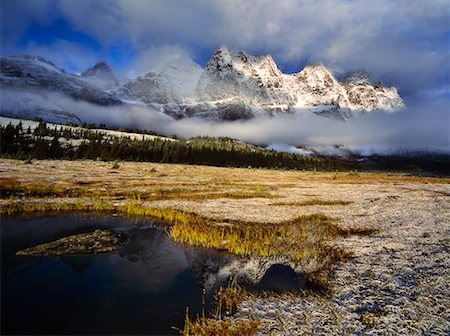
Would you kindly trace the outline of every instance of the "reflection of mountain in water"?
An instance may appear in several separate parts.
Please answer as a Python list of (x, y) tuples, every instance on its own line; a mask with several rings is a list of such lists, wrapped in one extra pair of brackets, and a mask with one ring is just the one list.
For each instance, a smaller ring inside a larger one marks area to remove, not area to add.
[(239, 258), (226, 253), (221, 253), (206, 249), (196, 249), (190, 248), (185, 251), (186, 257), (194, 277), (201, 287), (209, 291), (216, 288), (226, 285), (230, 278), (233, 277), (239, 285), (257, 290), (266, 290), (270, 289), (285, 290), (302, 289), (310, 286), (301, 275), (305, 273), (305, 265), (296, 265), (290, 261), (282, 257), (261, 257)]
[(94, 258), (87, 258), (86, 259), (84, 255), (66, 255), (60, 257), (60, 260), (74, 271), (78, 273), (82, 273), (88, 270), (88, 269), (94, 261)]
[[(108, 228), (120, 232), (124, 239), (122, 247), (113, 253), (93, 255), (69, 255), (57, 257), (62, 263), (77, 273), (86, 273), (106, 263), (116, 277), (133, 284), (135, 288), (149, 290), (154, 293), (168, 288), (188, 273), (192, 275), (199, 288), (203, 288), (210, 291), (227, 284), (231, 276), (242, 286), (257, 289), (262, 279), (262, 286), (270, 278), (270, 283), (274, 281), (282, 283), (283, 277), (293, 279), (295, 275), (313, 271), (308, 265), (297, 265), (282, 257), (259, 258), (261, 257), (240, 258), (225, 252), (190, 246), (181, 246), (174, 243), (163, 227), (151, 222), (142, 220), (134, 222), (126, 217), (78, 216), (66, 216), (34, 218), (31, 224), (21, 219), (14, 225), (7, 225), (8, 230), (1, 230), (9, 238), (2, 247), (3, 251), (14, 260), (4, 272), (11, 273), (22, 272), (39, 262), (47, 260), (40, 258), (18, 258), (14, 255), (18, 248), (25, 248), (37, 243), (41, 243), (75, 233), (87, 232), (100, 228), (104, 229)], [(62, 221), (66, 222), (63, 228), (53, 223)], [(284, 272), (281, 265), (285, 265)], [(1, 257), (5, 259), (5, 254)]]
[(285, 290), (292, 291), (301, 289), (305, 289), (309, 284), (304, 277), (298, 274), (289, 266), (278, 264), (273, 264), (266, 272), (258, 284), (254, 285), (252, 289), (259, 291)]
[(231, 276), (235, 278), (240, 285), (258, 290), (271, 289), (299, 289), (305, 287), (305, 282), (299, 269), (282, 258), (239, 258), (228, 253), (197, 247), (187, 247), (181, 248), (174, 243), (165, 231), (160, 228), (154, 227), (149, 228), (135, 227), (125, 233), (127, 237), (124, 246), (117, 252), (120, 256), (134, 263), (133, 271), (128, 270), (121, 275), (119, 264), (115, 267), (120, 275), (128, 278), (133, 278), (142, 285), (155, 291), (159, 291), (172, 282), (188, 267), (199, 287), (211, 291), (227, 284)]
[(117, 262), (116, 269), (118, 273), (117, 275), (121, 277), (133, 278), (154, 291), (160, 290), (182, 273), (188, 266), (183, 250), (176, 246), (164, 230), (157, 228), (142, 228), (136, 227), (126, 232), (126, 240), (123, 247), (117, 251), (119, 256), (126, 259), (134, 264), (131, 272), (128, 268), (126, 272), (120, 273), (120, 262)]

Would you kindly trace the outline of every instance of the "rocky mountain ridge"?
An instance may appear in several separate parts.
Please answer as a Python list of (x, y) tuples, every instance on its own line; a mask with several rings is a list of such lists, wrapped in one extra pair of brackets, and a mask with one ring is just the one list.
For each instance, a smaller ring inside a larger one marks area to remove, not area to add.
[(80, 76), (68, 73), (65, 70), (57, 68), (53, 63), (38, 56), (24, 55), (26, 56), (12, 57), (4, 58), (0, 59), (0, 80), (2, 89), (33, 90), (43, 89), (54, 92), (59, 92), (67, 95), (75, 99), (86, 101), (90, 103), (101, 105), (109, 105), (122, 104), (120, 99), (106, 92), (97, 86), (84, 81)]
[[(394, 111), (406, 106), (395, 87), (386, 88), (382, 84), (372, 85), (367, 73), (360, 72), (349, 75), (341, 82), (322, 64), (310, 64), (296, 74), (285, 74), (281, 72), (270, 55), (254, 56), (222, 47), (217, 50), (203, 69), (197, 64), (191, 61), (180, 64), (171, 64), (158, 73), (151, 72), (121, 84), (108, 65), (104, 62), (100, 62), (78, 75), (68, 73), (43, 58), (36, 56), (7, 57), (0, 60), (1, 70), (0, 78), (2, 91), (9, 91), (4, 97), (9, 98), (23, 94), (36, 95), (38, 99), (27, 98), (29, 103), (23, 109), (29, 109), (33, 115), (33, 102), (37, 105), (34, 110), (40, 110), (40, 116), (47, 107), (42, 105), (42, 100), (46, 100), (46, 92), (57, 92), (71, 97), (76, 100), (102, 105), (137, 104), (150, 106), (176, 119), (188, 117), (199, 117), (217, 120), (249, 119), (261, 115), (273, 115), (281, 113), (300, 114), (306, 111), (323, 116), (345, 119), (355, 114), (377, 110)], [(66, 111), (63, 106), (55, 107), (52, 101), (52, 111), (68, 115), (72, 111)], [(13, 116), (5, 108), (14, 105), (7, 102), (1, 106), (1, 114)], [(21, 117), (28, 112), (22, 110)]]
[[(341, 82), (322, 64), (310, 64), (296, 74), (285, 74), (280, 71), (271, 55), (259, 56), (252, 56), (242, 52), (233, 51), (225, 47), (221, 47), (215, 53), (202, 71), (198, 66), (176, 67), (176, 71), (171, 78), (166, 78), (161, 74), (150, 73), (129, 82), (116, 92), (119, 97), (136, 99), (147, 104), (157, 104), (161, 111), (176, 118), (198, 116), (216, 119), (247, 119), (260, 115), (273, 115), (279, 113), (295, 113), (298, 109), (310, 111), (320, 115), (337, 117), (343, 119), (351, 116), (353, 111), (368, 112), (376, 110), (395, 111), (405, 106), (395, 87), (386, 88), (380, 84), (373, 87), (367, 73), (359, 72), (348, 76)], [(184, 82), (191, 83), (189, 92), (184, 95), (174, 94), (173, 88)]]

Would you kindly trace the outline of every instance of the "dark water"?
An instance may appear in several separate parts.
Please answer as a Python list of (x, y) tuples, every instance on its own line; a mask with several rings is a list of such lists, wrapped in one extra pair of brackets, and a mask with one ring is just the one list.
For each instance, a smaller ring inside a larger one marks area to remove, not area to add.
[[(182, 247), (173, 243), (163, 227), (145, 219), (135, 219), (119, 216), (83, 215), (56, 215), (26, 218), (1, 219), (1, 334), (76, 334), (167, 335), (179, 333), (170, 327), (182, 328), (187, 305), (192, 319), (201, 314), (202, 288), (208, 287), (205, 309), (207, 313), (213, 306), (214, 288), (228, 283), (228, 278), (220, 276), (222, 268), (238, 260), (231, 255), (204, 249)], [(125, 238), (123, 246), (114, 252), (98, 254), (36, 257), (14, 255), (19, 250), (79, 233), (90, 232), (96, 229), (107, 229), (122, 233)], [(310, 284), (292, 270), (289, 266), (273, 264), (264, 273), (257, 284), (249, 284), (248, 288), (255, 291), (276, 290), (293, 290), (311, 288)], [(247, 260), (239, 258), (242, 268)]]
[[(66, 215), (1, 220), (1, 334), (163, 334), (177, 334), (170, 326), (182, 327), (187, 305), (193, 314), (201, 312), (201, 288), (192, 273), (183, 248), (175, 245), (162, 228), (142, 219), (138, 220), (118, 216)], [(105, 228), (124, 232), (128, 238), (123, 247), (114, 252), (92, 255), (77, 255), (34, 257), (19, 257), (14, 255), (18, 250), (74, 234), (91, 231), (98, 228)]]

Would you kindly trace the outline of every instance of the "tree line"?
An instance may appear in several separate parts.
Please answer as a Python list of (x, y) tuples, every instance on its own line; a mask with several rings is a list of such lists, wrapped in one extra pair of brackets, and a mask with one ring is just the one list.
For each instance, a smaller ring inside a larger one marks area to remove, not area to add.
[(251, 146), (229, 138), (196, 137), (188, 140), (176, 140), (172, 141), (162, 138), (133, 138), (126, 136), (117, 136), (109, 135), (100, 131), (93, 131), (89, 129), (60, 127), (50, 127), (41, 121), (37, 127), (24, 129), (22, 123), (15, 125), (0, 126), (0, 155), (5, 158), (26, 159), (32, 158), (39, 159), (64, 159), (69, 160), (88, 159), (110, 161), (116, 160), (190, 164), (237, 167), (274, 168), (281, 169), (332, 170), (353, 169), (355, 163), (345, 162), (337, 159), (327, 158), (306, 157), (297, 154), (273, 151)]

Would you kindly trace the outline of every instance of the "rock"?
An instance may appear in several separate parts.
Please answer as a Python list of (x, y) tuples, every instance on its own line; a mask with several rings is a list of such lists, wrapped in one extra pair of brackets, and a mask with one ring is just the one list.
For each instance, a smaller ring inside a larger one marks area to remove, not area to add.
[(43, 256), (52, 255), (75, 254), (84, 254), (93, 253), (110, 252), (120, 247), (120, 237), (118, 234), (108, 230), (102, 230), (98, 229), (93, 232), (78, 234), (62, 238), (55, 241), (41, 244), (17, 252), (16, 255), (21, 256)]

